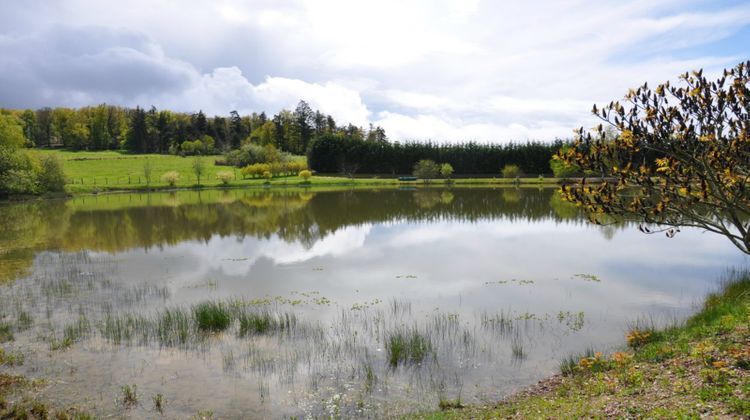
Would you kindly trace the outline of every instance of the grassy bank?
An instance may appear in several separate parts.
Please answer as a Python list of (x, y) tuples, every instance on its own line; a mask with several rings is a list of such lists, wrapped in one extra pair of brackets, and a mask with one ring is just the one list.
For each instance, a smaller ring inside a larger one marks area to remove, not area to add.
[(636, 417), (657, 418), (750, 417), (750, 273), (733, 275), (733, 280), (725, 284), (721, 291), (708, 297), (700, 311), (683, 324), (658, 331), (641, 325), (635, 325), (627, 337), (630, 349), (605, 356), (592, 350), (589, 354), (576, 356), (561, 362), (561, 373), (495, 405), (458, 408), (460, 402), (446, 401), (440, 404), (446, 410), (422, 414), (414, 417), (435, 419), (474, 418), (571, 418)]
[[(277, 177), (268, 182), (263, 179), (243, 179), (238, 168), (214, 165), (219, 156), (208, 156), (198, 157), (203, 163), (205, 170), (199, 185), (192, 168), (195, 157), (183, 157), (171, 155), (133, 155), (113, 151), (91, 152), (76, 152), (61, 150), (37, 150), (40, 155), (54, 155), (60, 159), (67, 179), (66, 192), (73, 194), (83, 194), (96, 192), (158, 190), (179, 188), (218, 187), (234, 188), (261, 187), (269, 185), (275, 187), (300, 186), (345, 186), (360, 187), (408, 185), (417, 186), (425, 186), (423, 181), (402, 182), (394, 178), (351, 178), (335, 176), (315, 176), (307, 183), (297, 176)], [(561, 179), (533, 177), (516, 180), (501, 178), (462, 178), (449, 181), (450, 185), (512, 185), (539, 186), (560, 184)], [(179, 173), (181, 177), (174, 187), (161, 180), (163, 174), (172, 171)], [(217, 177), (217, 173), (227, 171), (236, 175), (226, 186)], [(151, 182), (147, 184), (144, 172), (144, 164), (147, 159), (150, 163), (152, 172)], [(428, 185), (446, 185), (445, 179), (431, 181)], [(298, 159), (305, 159), (301, 155)]]

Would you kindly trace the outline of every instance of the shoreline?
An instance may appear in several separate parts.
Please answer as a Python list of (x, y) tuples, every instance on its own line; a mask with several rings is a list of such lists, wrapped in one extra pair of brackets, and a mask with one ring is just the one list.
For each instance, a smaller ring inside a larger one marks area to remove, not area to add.
[[(324, 189), (337, 187), (346, 188), (394, 188), (417, 189), (467, 187), (528, 188), (556, 188), (567, 182), (578, 183), (583, 178), (521, 178), (517, 180), (504, 178), (463, 178), (453, 179), (448, 182), (443, 179), (430, 180), (429, 182), (419, 181), (400, 181), (396, 178), (351, 178), (322, 176), (314, 177), (310, 182), (299, 181), (297, 177), (278, 178), (268, 182), (258, 179), (241, 180), (237, 182), (227, 184), (215, 183), (171, 186), (167, 185), (134, 185), (130, 186), (116, 185), (94, 185), (66, 184), (64, 192), (42, 194), (38, 195), (28, 194), (11, 195), (0, 199), (0, 204), (50, 199), (71, 198), (80, 196), (131, 193), (156, 193), (186, 191), (260, 189), (271, 190), (281, 190), (293, 188), (299, 188), (307, 190)], [(587, 182), (593, 184), (604, 182), (598, 178), (587, 178)]]

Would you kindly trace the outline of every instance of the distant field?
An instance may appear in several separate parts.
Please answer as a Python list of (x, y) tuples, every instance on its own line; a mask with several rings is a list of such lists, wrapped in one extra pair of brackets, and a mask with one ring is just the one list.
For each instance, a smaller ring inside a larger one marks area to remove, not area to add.
[[(62, 150), (34, 150), (41, 155), (55, 155), (61, 160), (68, 182), (66, 190), (71, 193), (82, 193), (112, 190), (137, 190), (151, 188), (159, 189), (168, 187), (167, 183), (161, 181), (161, 177), (165, 172), (174, 171), (180, 173), (180, 179), (176, 186), (180, 188), (195, 187), (198, 182), (192, 168), (195, 157), (185, 157), (154, 154), (136, 155), (114, 151), (86, 152), (77, 152)], [(197, 158), (203, 161), (205, 170), (200, 182), (202, 186), (217, 186), (222, 184), (216, 176), (221, 170), (235, 173), (235, 180), (230, 182), (230, 186), (260, 186), (266, 182), (262, 179), (243, 179), (238, 168), (215, 165), (215, 161), (222, 156), (203, 156)], [(322, 186), (329, 185), (356, 185), (367, 186), (390, 185), (422, 185), (422, 181), (405, 183), (393, 178), (350, 178), (331, 176), (314, 176), (310, 184)], [(515, 185), (514, 180), (499, 178), (464, 178), (453, 180), (456, 185)], [(523, 185), (557, 184), (560, 180), (555, 178), (525, 178), (518, 181)], [(273, 178), (270, 185), (299, 185), (302, 180), (295, 176)], [(147, 160), (151, 163), (152, 173), (150, 185), (147, 185), (144, 173), (144, 164)], [(445, 180), (433, 180), (432, 185), (443, 184)], [(304, 156), (295, 157), (304, 161)]]

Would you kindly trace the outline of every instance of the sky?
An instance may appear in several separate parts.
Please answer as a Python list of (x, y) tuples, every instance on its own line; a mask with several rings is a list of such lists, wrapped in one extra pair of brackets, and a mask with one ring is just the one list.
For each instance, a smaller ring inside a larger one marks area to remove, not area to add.
[(391, 140), (411, 140), (501, 142), (569, 138), (576, 127), (593, 127), (597, 122), (590, 112), (592, 105), (621, 99), (630, 87), (672, 80), (685, 71), (702, 68), (710, 75), (750, 58), (750, 1), (681, 0), (538, 0), (516, 1), (486, 0), (212, 0), (127, 0), (0, 0), (0, 108), (36, 108), (44, 106), (83, 106), (103, 103), (225, 115), (231, 111), (275, 113), (284, 108), (293, 109), (300, 99), (343, 123), (382, 125)]

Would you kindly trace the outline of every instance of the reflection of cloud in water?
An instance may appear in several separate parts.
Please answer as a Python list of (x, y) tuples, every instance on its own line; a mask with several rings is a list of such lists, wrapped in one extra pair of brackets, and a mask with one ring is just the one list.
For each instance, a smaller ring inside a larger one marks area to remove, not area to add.
[(337, 257), (363, 246), (366, 238), (373, 227), (369, 225), (353, 226), (342, 228), (318, 241), (308, 248), (299, 241), (289, 242), (274, 236), (268, 239), (263, 239), (247, 237), (242, 239), (214, 236), (206, 243), (183, 243), (168, 251), (182, 254), (187, 253), (191, 254), (191, 259), (200, 260), (205, 270), (214, 269), (222, 270), (226, 275), (244, 275), (259, 258), (267, 258), (278, 264), (289, 264), (305, 262), (317, 257), (328, 256)]

